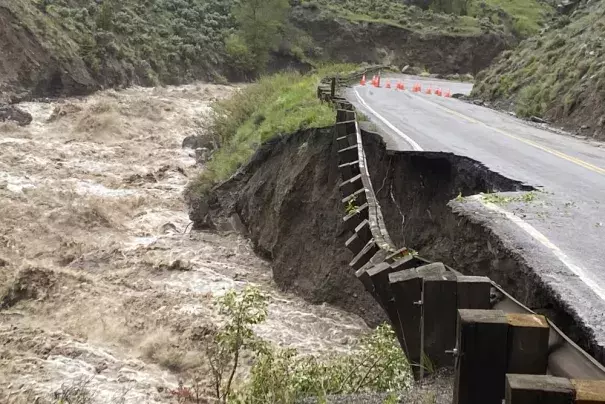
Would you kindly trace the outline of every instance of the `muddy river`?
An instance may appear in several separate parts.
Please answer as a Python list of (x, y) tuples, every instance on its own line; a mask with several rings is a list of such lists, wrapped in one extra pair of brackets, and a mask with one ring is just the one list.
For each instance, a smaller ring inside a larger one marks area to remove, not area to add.
[(206, 331), (220, 320), (212, 303), (214, 296), (250, 284), (258, 285), (270, 296), (269, 319), (255, 331), (268, 341), (306, 353), (346, 351), (367, 328), (361, 319), (326, 305), (313, 306), (294, 296), (279, 292), (272, 282), (270, 265), (255, 255), (249, 241), (235, 234), (191, 232), (182, 194), (187, 182), (204, 168), (195, 165), (194, 150), (180, 148), (185, 136), (206, 133), (211, 102), (235, 91), (233, 87), (202, 84), (160, 88), (133, 88), (121, 91), (108, 90), (88, 97), (19, 105), (33, 115), (33, 123), (23, 128), (10, 123), (0, 123), (0, 299), (0, 403), (42, 403), (66, 389), (84, 385), (95, 403), (174, 403), (169, 391), (205, 367), (199, 341)]

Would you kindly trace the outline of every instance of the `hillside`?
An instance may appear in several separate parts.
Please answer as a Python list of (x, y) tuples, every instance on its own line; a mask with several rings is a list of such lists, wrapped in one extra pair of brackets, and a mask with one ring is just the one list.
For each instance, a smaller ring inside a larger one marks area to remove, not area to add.
[(605, 36), (605, 2), (592, 0), (580, 3), (570, 14), (562, 16), (543, 33), (524, 41), (515, 50), (505, 52), (492, 66), (477, 77), (477, 83), (473, 92), (473, 96), (493, 101), (500, 107), (514, 111), (521, 117), (538, 116), (573, 130), (580, 130), (582, 135), (605, 141), (605, 46), (603, 40)]
[[(233, 38), (240, 28), (234, 12), (238, 0), (0, 0), (0, 102), (39, 97), (84, 94), (102, 88), (134, 85), (176, 84), (198, 79), (217, 81), (250, 79), (260, 72), (249, 68), (249, 48)], [(400, 66), (411, 65), (434, 72), (473, 72), (486, 67), (499, 52), (516, 44), (519, 39), (536, 32), (552, 12), (552, 8), (538, 0), (505, 2), (498, 0), (446, 2), (442, 0), (425, 3), (430, 6), (425, 9), (396, 0), (381, 1), (319, 0), (312, 1), (290, 0), (286, 18), (269, 45), (271, 52), (267, 67), (270, 72), (289, 67), (304, 70), (321, 61), (388, 63)]]

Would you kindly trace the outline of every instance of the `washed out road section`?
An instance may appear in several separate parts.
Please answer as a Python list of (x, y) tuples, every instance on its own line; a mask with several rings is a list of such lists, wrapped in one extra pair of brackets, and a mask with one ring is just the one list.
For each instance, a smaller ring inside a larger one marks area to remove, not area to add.
[[(449, 90), (453, 93), (469, 94), (473, 86), (468, 83), (457, 83), (406, 76), (383, 77), (382, 88), (358, 85), (347, 90), (346, 96), (382, 131), (388, 148), (395, 150), (416, 150), (450, 152), (475, 159), (494, 171), (513, 179), (521, 181), (538, 189), (533, 200), (523, 203), (501, 204), (469, 203), (469, 215), (474, 215), (473, 210), (482, 209), (493, 218), (492, 225), (501, 236), (513, 240), (517, 248), (541, 277), (560, 297), (563, 304), (571, 307), (594, 333), (599, 344), (605, 344), (605, 267), (605, 250), (602, 246), (605, 234), (605, 148), (602, 144), (560, 134), (540, 128), (507, 114), (455, 99), (424, 94), (427, 88)], [(404, 91), (383, 88), (388, 78), (392, 84), (401, 79), (408, 90)], [(415, 82), (422, 85), (423, 93), (409, 92)]]

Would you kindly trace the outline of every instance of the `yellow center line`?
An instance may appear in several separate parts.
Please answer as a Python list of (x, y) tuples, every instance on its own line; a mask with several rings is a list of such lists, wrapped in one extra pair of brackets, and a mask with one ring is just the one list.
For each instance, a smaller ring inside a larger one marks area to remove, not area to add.
[(571, 162), (594, 172), (605, 175), (605, 169), (584, 161), (577, 158), (547, 147), (533, 141), (512, 134), (500, 129), (494, 127), (458, 112), (430, 101), (418, 96), (418, 98), (423, 100), (431, 104), (444, 111), (461, 118), (469, 122), (482, 125), (489, 129), (508, 137), (519, 141)]

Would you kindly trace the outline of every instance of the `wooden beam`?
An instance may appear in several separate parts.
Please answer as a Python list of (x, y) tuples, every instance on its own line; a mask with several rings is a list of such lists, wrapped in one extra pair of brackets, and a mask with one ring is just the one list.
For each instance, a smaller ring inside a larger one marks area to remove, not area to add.
[(541, 315), (533, 314), (507, 313), (507, 319), (509, 326), (507, 347), (508, 349), (508, 358), (507, 373), (518, 374), (525, 374), (542, 375), (546, 374), (548, 362), (548, 345), (550, 328), (545, 317)]
[(507, 343), (508, 323), (504, 312), (497, 310), (475, 310), (459, 309), (458, 314), (457, 339), (457, 354), (453, 404), (501, 404), (504, 393), (507, 354), (506, 349)]
[(570, 380), (575, 389), (576, 393), (575, 400), (575, 404), (605, 404), (605, 380)]
[(458, 304), (458, 309), (490, 309), (490, 290), (492, 285), (490, 279), (486, 277), (476, 276), (458, 276), (457, 279), (458, 284), (457, 288)]
[(573, 404), (575, 394), (574, 387), (568, 379), (542, 375), (530, 375), (506, 374), (505, 397), (505, 404)]
[(395, 307), (397, 311), (404, 341), (403, 348), (413, 369), (417, 377), (418, 373), (421, 356), (420, 336), (421, 320), (422, 278), (418, 273), (417, 269), (413, 268), (407, 270), (389, 274), (389, 280), (393, 294), (395, 298)]
[(438, 275), (426, 275), (423, 280), (422, 307), (421, 349), (423, 353), (421, 366), (425, 368), (434, 369), (453, 365), (454, 359), (453, 355), (445, 352), (455, 348), (456, 342), (457, 307), (457, 280), (454, 274), (447, 272)]

